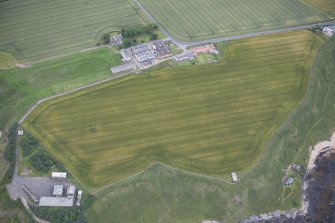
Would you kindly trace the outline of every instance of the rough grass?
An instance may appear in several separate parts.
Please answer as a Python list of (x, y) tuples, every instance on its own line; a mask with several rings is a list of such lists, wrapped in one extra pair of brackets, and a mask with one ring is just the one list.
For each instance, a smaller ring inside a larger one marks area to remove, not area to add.
[(17, 61), (11, 54), (3, 52), (0, 52), (0, 69), (3, 68), (9, 68), (14, 67), (17, 63)]
[(251, 0), (247, 1), (241, 0), (219, 0), (207, 1), (199, 0), (191, 1), (169, 0), (139, 0), (149, 12), (171, 35), (180, 40), (187, 41), (191, 41), (202, 40), (212, 38), (226, 37), (263, 31), (297, 26), (327, 21), (330, 19), (321, 10), (297, 0), (278, 0), (274, 1), (270, 0)]
[(72, 88), (111, 76), (110, 67), (120, 64), (120, 56), (118, 52), (113, 49), (105, 49), (87, 52), (68, 57), (38, 64), (26, 69), (21, 69), (17, 68), (13, 69), (0, 71), (0, 130), (2, 130), (10, 123), (21, 115), (34, 103), (39, 99), (61, 91), (68, 90)]
[[(156, 222), (187, 223), (200, 222), (204, 220), (216, 220), (222, 222), (238, 222), (253, 214), (265, 213), (269, 211), (293, 208), (300, 204), (300, 187), (296, 185), (290, 187), (291, 193), (287, 193), (280, 182), (286, 167), (293, 162), (297, 162), (305, 166), (309, 152), (308, 147), (319, 141), (328, 140), (335, 125), (334, 111), (335, 91), (335, 46), (334, 41), (328, 41), (320, 49), (310, 73), (309, 90), (302, 104), (295, 110), (290, 119), (270, 142), (262, 160), (249, 177), (244, 179), (236, 185), (231, 185), (213, 180), (204, 179), (168, 169), (158, 165), (138, 176), (113, 186), (97, 194), (95, 203), (85, 212), (89, 222)], [(286, 195), (285, 200), (282, 200), (282, 194)]]
[(303, 0), (323, 10), (328, 13), (332, 16), (334, 17), (335, 15), (335, 1), (333, 0)]
[(25, 1), (14, 0), (0, 3), (0, 18), (1, 22), (0, 29), (0, 51), (7, 51), (12, 53), (21, 61), (29, 62), (67, 53), (89, 47), (95, 46), (103, 34), (112, 31), (119, 30), (123, 27), (127, 27), (146, 24), (145, 19), (141, 12), (131, 0), (110, 0), (88, 1), (84, 0), (68, 1), (38, 0)]
[(236, 171), (240, 177), (256, 162), (268, 141), (275, 131), (283, 123), (305, 94), (308, 78), (307, 72), (314, 57), (316, 50), (320, 43), (320, 39), (311, 33), (304, 31), (244, 40), (235, 41), (225, 48), (225, 62), (215, 63), (208, 65), (176, 67), (154, 70), (146, 75), (134, 76), (95, 87), (50, 101), (37, 108), (25, 122), (24, 126), (44, 144), (56, 158), (60, 160), (74, 176), (92, 191), (138, 172), (157, 160), (177, 168), (221, 178), (229, 178), (229, 172)]

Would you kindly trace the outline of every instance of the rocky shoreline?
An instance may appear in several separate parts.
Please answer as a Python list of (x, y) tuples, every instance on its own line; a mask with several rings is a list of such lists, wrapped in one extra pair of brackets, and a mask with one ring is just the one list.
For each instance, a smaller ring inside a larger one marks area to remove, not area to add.
[(325, 141), (317, 143), (311, 151), (310, 159), (308, 163), (307, 170), (303, 185), (302, 205), (302, 209), (293, 209), (286, 211), (277, 211), (250, 217), (242, 223), (269, 222), (279, 222), (283, 223), (296, 222), (300, 223), (311, 222), (335, 222), (335, 133), (334, 131), (330, 141)]

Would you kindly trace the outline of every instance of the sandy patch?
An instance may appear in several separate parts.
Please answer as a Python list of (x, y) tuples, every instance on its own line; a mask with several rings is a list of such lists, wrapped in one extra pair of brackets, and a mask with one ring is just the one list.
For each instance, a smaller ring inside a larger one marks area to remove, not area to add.
[(331, 141), (323, 141), (316, 144), (313, 149), (311, 153), (307, 168), (307, 170), (308, 172), (314, 168), (315, 166), (315, 161), (319, 154), (324, 150), (334, 150), (335, 148), (335, 132), (334, 132), (330, 140)]

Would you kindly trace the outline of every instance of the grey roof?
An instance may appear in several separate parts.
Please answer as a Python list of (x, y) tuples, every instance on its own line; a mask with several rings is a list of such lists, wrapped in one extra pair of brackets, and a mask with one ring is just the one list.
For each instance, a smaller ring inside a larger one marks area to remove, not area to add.
[(63, 207), (69, 207), (73, 206), (74, 199), (73, 197), (69, 198), (65, 197), (41, 197), (39, 202), (39, 206), (46, 206)]
[(63, 185), (54, 185), (53, 191), (53, 195), (56, 196), (61, 196), (63, 191)]
[(153, 44), (153, 45), (159, 54), (164, 55), (170, 53), (170, 49), (167, 45), (167, 44), (160, 40), (156, 40), (158, 41), (154, 41)]
[(133, 62), (132, 62), (118, 66), (112, 67), (111, 70), (113, 73), (117, 73), (129, 70), (134, 69), (136, 68), (136, 64)]
[(136, 54), (146, 51), (147, 51), (151, 50), (149, 46), (146, 44), (142, 44), (137, 46), (132, 47), (133, 53)]
[(132, 59), (131, 56), (127, 51), (128, 50), (123, 49), (122, 48), (120, 52), (124, 60), (129, 61)]
[(110, 44), (115, 45), (121, 45), (123, 43), (122, 39), (122, 35), (120, 34), (116, 34), (118, 35), (111, 36), (110, 39)]
[(191, 60), (195, 58), (195, 56), (193, 52), (186, 52), (188, 53), (183, 53), (185, 54), (175, 56), (175, 60), (179, 60), (177, 61), (184, 60)]
[(75, 191), (75, 186), (69, 186), (67, 189), (67, 195), (74, 195)]
[(154, 50), (150, 50), (148, 51), (147, 51), (135, 54), (135, 56), (138, 62), (143, 62), (155, 59), (156, 58), (156, 54), (155, 54)]
[(293, 183), (294, 179), (291, 177), (287, 178), (287, 179), (285, 183), (285, 185), (291, 185)]

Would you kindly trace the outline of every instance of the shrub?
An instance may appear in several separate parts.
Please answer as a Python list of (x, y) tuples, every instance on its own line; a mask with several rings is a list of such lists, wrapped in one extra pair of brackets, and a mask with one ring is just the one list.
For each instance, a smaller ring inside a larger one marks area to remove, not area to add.
[(30, 161), (33, 167), (39, 171), (46, 173), (50, 171), (52, 166), (53, 166), (57, 163), (56, 162), (50, 154), (44, 150), (39, 150), (30, 157)]
[(15, 123), (9, 128), (8, 133), (8, 142), (5, 149), (4, 154), (4, 159), (8, 161), (9, 165), (4, 177), (4, 181), (6, 182), (10, 182), (14, 174), (15, 169), (16, 155), (16, 139), (17, 123)]
[(27, 132), (26, 132), (20, 143), (22, 150), (23, 157), (24, 156), (29, 156), (35, 149), (39, 147), (39, 143), (38, 142), (32, 135)]

